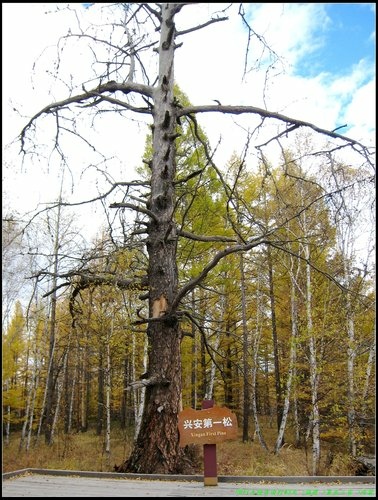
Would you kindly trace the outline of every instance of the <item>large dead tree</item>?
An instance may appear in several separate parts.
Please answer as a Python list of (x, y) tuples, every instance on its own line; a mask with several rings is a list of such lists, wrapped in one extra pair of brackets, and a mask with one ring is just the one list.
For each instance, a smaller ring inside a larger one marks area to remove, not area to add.
[[(116, 55), (103, 62), (107, 69), (99, 76), (97, 84), (88, 90), (86, 83), (80, 92), (45, 107), (32, 117), (22, 131), (20, 137), (22, 151), (26, 153), (31, 133), (41, 117), (48, 115), (56, 116), (57, 132), (60, 125), (60, 118), (66, 109), (91, 111), (105, 105), (116, 111), (126, 111), (150, 116), (152, 120), (152, 157), (148, 163), (150, 174), (148, 185), (150, 194), (148, 201), (130, 196), (111, 204), (111, 208), (132, 210), (139, 216), (139, 234), (146, 233), (145, 244), (148, 256), (148, 268), (145, 276), (136, 283), (128, 277), (115, 277), (113, 282), (125, 287), (131, 285), (147, 289), (148, 316), (139, 322), (147, 324), (148, 348), (148, 369), (139, 381), (135, 381), (130, 389), (146, 386), (145, 404), (140, 431), (131, 455), (126, 462), (116, 468), (122, 472), (157, 473), (182, 473), (190, 470), (190, 463), (183, 449), (179, 447), (178, 414), (181, 409), (181, 359), (180, 348), (182, 337), (180, 323), (186, 312), (180, 308), (183, 300), (216, 266), (226, 255), (248, 251), (260, 245), (270, 244), (274, 229), (263, 229), (258, 235), (235, 234), (235, 239), (214, 235), (209, 236), (193, 235), (178, 228), (175, 217), (177, 177), (176, 172), (176, 140), (179, 134), (180, 120), (189, 120), (196, 135), (198, 131), (196, 116), (201, 113), (247, 114), (282, 123), (282, 131), (270, 140), (277, 139), (301, 127), (309, 129), (357, 150), (369, 161), (367, 150), (355, 140), (340, 135), (336, 132), (322, 129), (313, 124), (253, 106), (228, 106), (220, 104), (184, 107), (174, 97), (174, 67), (175, 53), (185, 35), (213, 24), (226, 21), (227, 17), (220, 15), (203, 24), (181, 32), (176, 29), (175, 17), (190, 4), (120, 4), (125, 20), (119, 25), (124, 30), (126, 41), (116, 46), (111, 40), (101, 40)], [(191, 238), (201, 241), (223, 243), (223, 247), (212, 256), (199, 274), (186, 283), (178, 283), (177, 244), (180, 237)], [(134, 82), (135, 65), (140, 63), (140, 52), (148, 48), (158, 60), (158, 74), (155, 80), (146, 78), (144, 83)], [(64, 275), (66, 285), (74, 278), (84, 287), (90, 283), (103, 284), (110, 283), (113, 278), (90, 275), (84, 269)], [(141, 26), (150, 23), (152, 35), (157, 39), (149, 44), (129, 28), (132, 21)], [(207, 144), (203, 143), (209, 164), (221, 175), (213, 160)], [(108, 194), (118, 187), (135, 187), (135, 183), (120, 182), (113, 185)], [(118, 78), (125, 66), (127, 60), (129, 71), (127, 78)], [(86, 32), (68, 35), (94, 40)], [(234, 194), (224, 185), (230, 200)]]

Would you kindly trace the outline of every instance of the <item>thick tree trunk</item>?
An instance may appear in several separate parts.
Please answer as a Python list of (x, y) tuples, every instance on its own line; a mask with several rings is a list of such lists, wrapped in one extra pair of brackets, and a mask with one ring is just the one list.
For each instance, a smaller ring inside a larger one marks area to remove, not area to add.
[[(149, 379), (153, 384), (146, 386), (145, 404), (141, 427), (132, 454), (124, 466), (119, 471), (126, 470), (130, 472), (149, 473), (179, 473), (184, 471), (179, 461), (183, 451), (179, 448), (178, 431), (178, 416), (181, 400), (181, 367), (180, 338), (175, 328), (164, 328), (158, 322), (161, 331), (150, 334)], [(155, 356), (150, 354), (155, 350), (160, 353), (159, 360), (154, 360)]]
[(149, 281), (149, 319), (147, 331), (149, 346), (148, 370), (140, 384), (146, 385), (145, 404), (140, 431), (131, 455), (123, 465), (115, 468), (120, 472), (157, 473), (181, 473), (186, 471), (183, 449), (179, 447), (178, 414), (181, 408), (181, 333), (178, 319), (174, 311), (169, 310), (177, 293), (178, 281), (176, 258), (177, 235), (173, 217), (175, 200), (174, 195), (174, 183), (176, 171), (175, 156), (176, 111), (173, 96), (174, 75), (173, 64), (175, 47), (174, 38), (175, 33), (174, 16), (184, 4), (162, 4), (162, 18), (159, 51), (159, 80), (154, 95), (153, 154), (151, 180), (151, 196), (148, 206), (151, 215), (148, 230), (147, 250), (149, 255), (148, 277)]

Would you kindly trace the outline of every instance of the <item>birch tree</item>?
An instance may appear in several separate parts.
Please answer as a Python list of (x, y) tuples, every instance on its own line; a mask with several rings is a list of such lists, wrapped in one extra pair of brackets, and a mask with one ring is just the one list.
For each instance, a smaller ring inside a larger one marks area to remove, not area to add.
[[(140, 430), (130, 457), (116, 468), (119, 472), (158, 473), (180, 473), (192, 470), (192, 464), (184, 449), (180, 448), (177, 424), (181, 403), (181, 321), (188, 317), (182, 305), (187, 296), (208, 276), (212, 273), (221, 260), (230, 255), (250, 251), (263, 244), (271, 245), (273, 236), (278, 229), (274, 217), (268, 227), (251, 226), (241, 231), (231, 224), (231, 237), (220, 234), (194, 234), (181, 230), (175, 218), (178, 185), (183, 185), (200, 172), (177, 178), (176, 141), (180, 133), (180, 124), (185, 120), (204, 149), (208, 168), (213, 169), (220, 180), (229, 200), (233, 199), (233, 191), (227, 184), (208, 144), (198, 132), (197, 116), (204, 113), (257, 117), (261, 120), (260, 125), (270, 121), (279, 124), (279, 131), (272, 134), (265, 144), (289, 135), (296, 129), (306, 128), (346, 148), (351, 146), (361, 156), (364, 162), (370, 162), (369, 151), (357, 141), (303, 120), (251, 105), (224, 105), (220, 103), (191, 106), (182, 105), (174, 96), (176, 50), (184, 43), (190, 43), (190, 36), (196, 31), (224, 23), (228, 18), (223, 12), (213, 16), (206, 22), (181, 31), (177, 27), (177, 22), (193, 4), (149, 4), (137, 3), (110, 5), (110, 33), (96, 36), (95, 27), (82, 29), (80, 24), (63, 40), (88, 41), (94, 61), (95, 74), (75, 86), (70, 86), (67, 96), (46, 106), (29, 119), (20, 135), (21, 149), (24, 154), (30, 153), (40, 121), (54, 119), (53, 151), (61, 152), (60, 140), (64, 134), (74, 134), (94, 151), (96, 139), (86, 140), (87, 129), (76, 128), (75, 118), (87, 113), (94, 118), (106, 111), (113, 111), (117, 119), (132, 115), (149, 118), (152, 132), (152, 157), (146, 160), (150, 172), (148, 181), (110, 181), (110, 189), (95, 198), (103, 204), (108, 197), (118, 195), (118, 200), (107, 202), (106, 213), (109, 221), (114, 218), (109, 214), (112, 210), (121, 215), (130, 210), (135, 215), (135, 223), (122, 243), (139, 243), (147, 262), (145, 272), (119, 276), (109, 272), (93, 275), (84, 272), (83, 266), (78, 266), (64, 276), (76, 290), (90, 281), (98, 286), (111, 282), (123, 288), (131, 287), (142, 290), (141, 300), (147, 301), (146, 316), (141, 316), (139, 308), (135, 323), (147, 326), (148, 350), (148, 368), (143, 378), (131, 383), (132, 389), (146, 387), (144, 408)], [(180, 282), (177, 261), (177, 245), (180, 238), (202, 242), (210, 248), (200, 270), (189, 279)], [(250, 37), (257, 36), (247, 21), (244, 11), (241, 7), (239, 13)], [(156, 71), (144, 62), (145, 52), (156, 62)], [(257, 137), (260, 126), (256, 128), (255, 145), (264, 148)], [(103, 169), (98, 167), (97, 172), (102, 175)], [(253, 140), (250, 132), (247, 143)], [(234, 205), (229, 203), (230, 210), (234, 210)], [(116, 121), (124, 126), (125, 121)]]
[[(337, 245), (342, 261), (342, 280), (348, 291), (344, 296), (345, 323), (347, 364), (347, 418), (349, 430), (349, 451), (353, 457), (357, 456), (359, 443), (358, 400), (358, 394), (362, 394), (364, 401), (366, 396), (366, 381), (369, 380), (369, 375), (375, 352), (375, 342), (372, 337), (369, 347), (369, 355), (366, 368), (365, 388), (361, 391), (357, 388), (356, 364), (359, 348), (359, 344), (356, 332), (355, 316), (360, 298), (356, 292), (356, 284), (359, 289), (363, 282), (367, 280), (369, 275), (368, 262), (357, 262), (355, 243), (363, 218), (364, 209), (367, 202), (370, 202), (370, 194), (365, 185), (356, 184), (351, 192), (345, 193), (341, 192), (332, 199), (337, 231)], [(337, 165), (331, 162), (333, 182), (338, 186), (340, 181), (340, 172)], [(342, 174), (350, 180), (354, 179), (358, 173), (349, 168), (344, 168)], [(362, 270), (359, 266), (363, 266)]]
[(292, 387), (295, 369), (297, 345), (298, 319), (297, 283), (300, 266), (300, 260), (294, 260), (293, 256), (289, 256), (289, 263), (290, 287), (290, 306), (291, 328), (289, 366), (286, 383), (282, 413), (282, 417), (275, 446), (275, 453), (278, 453), (282, 444), (288, 416), (289, 412)]

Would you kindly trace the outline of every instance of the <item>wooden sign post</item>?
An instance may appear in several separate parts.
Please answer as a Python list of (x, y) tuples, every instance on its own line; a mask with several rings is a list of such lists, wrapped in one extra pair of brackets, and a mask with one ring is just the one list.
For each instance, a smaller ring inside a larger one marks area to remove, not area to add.
[[(216, 444), (203, 444), (204, 462), (204, 486), (217, 486), (218, 482), (217, 471), (216, 446)], [(214, 407), (214, 400), (202, 400), (202, 409), (208, 409)]]
[(196, 410), (189, 408), (183, 410), (178, 417), (178, 423), (180, 438), (180, 446), (185, 446), (191, 443), (204, 445), (204, 486), (215, 486), (218, 484), (216, 455), (216, 444), (223, 441), (237, 438), (237, 420), (235, 415), (227, 408), (214, 406), (214, 400), (204, 400), (202, 403), (202, 410)]

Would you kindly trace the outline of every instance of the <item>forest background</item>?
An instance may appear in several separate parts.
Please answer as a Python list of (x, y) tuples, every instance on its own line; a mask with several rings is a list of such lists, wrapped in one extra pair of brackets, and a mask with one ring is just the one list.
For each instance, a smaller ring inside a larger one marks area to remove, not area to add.
[[(213, 397), (217, 404), (229, 407), (239, 416), (241, 441), (283, 457), (286, 448), (309, 452), (305, 464), (309, 473), (332, 471), (332, 463), (371, 452), (374, 439), (374, 305), (375, 295), (369, 237), (365, 241), (368, 251), (363, 260), (355, 252), (356, 235), (373, 221), (371, 150), (358, 148), (357, 155), (335, 157), (330, 143), (319, 153), (318, 140), (302, 131), (282, 147), (283, 133), (275, 133), (279, 149), (271, 154), (250, 155), (249, 142), (255, 139), (249, 128), (243, 137), (244, 147), (224, 160), (221, 171), (209, 159), (207, 134), (194, 121), (181, 122), (181, 136), (177, 141), (177, 203), (174, 215), (185, 239), (177, 245), (179, 281), (185, 283), (202, 272), (205, 263), (228, 243), (239, 242), (262, 231), (266, 243), (247, 253), (231, 253), (185, 299), (186, 320), (182, 320), (182, 407), (199, 408), (203, 398)], [(48, 450), (60, 443), (58, 455), (67, 455), (76, 433), (90, 435), (91, 429), (100, 437), (107, 467), (111, 467), (112, 431), (123, 437), (123, 455), (113, 459), (122, 463), (140, 428), (145, 394), (144, 385), (129, 389), (147, 371), (148, 353), (144, 320), (146, 313), (140, 288), (121, 281), (131, 270), (141, 278), (146, 261), (139, 230), (144, 216), (137, 218), (137, 227), (122, 208), (114, 214), (96, 193), (108, 221), (87, 245), (68, 205), (65, 181), (72, 174), (69, 159), (56, 148), (46, 165), (58, 174), (60, 188), (48, 211), (40, 208), (28, 219), (10, 210), (3, 219), (3, 433), (5, 445), (28, 456), (44, 436)], [(135, 200), (143, 199), (152, 149), (152, 136), (148, 134), (144, 147), (144, 163), (135, 169), (141, 181), (121, 194)], [(89, 165), (114, 185), (107, 166), (113, 160), (107, 158)], [(190, 99), (176, 84), (175, 97), (182, 107), (191, 107)], [(195, 240), (188, 234), (213, 235)], [(80, 269), (80, 288), (76, 281)], [(25, 276), (32, 285), (25, 286)]]

